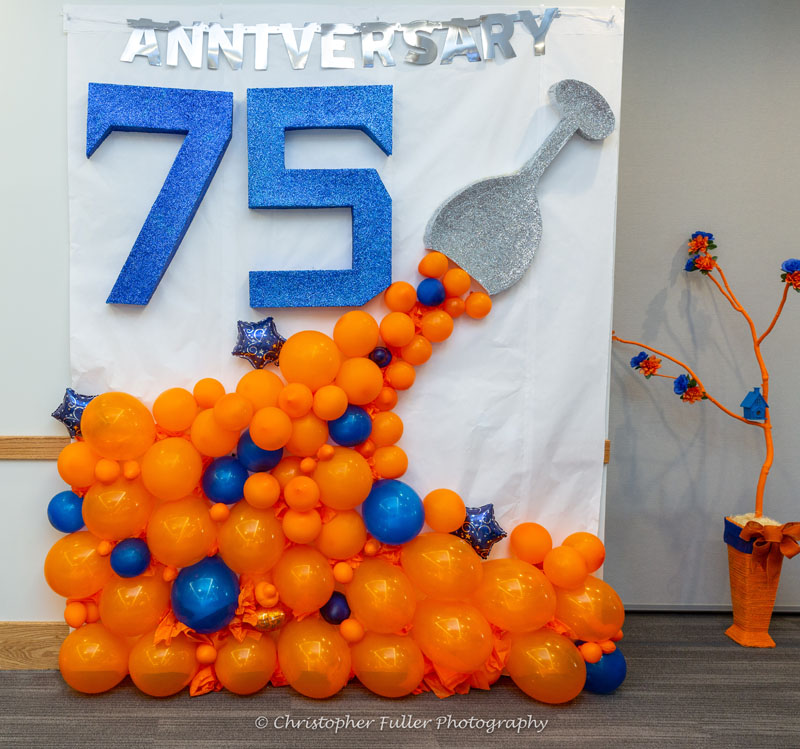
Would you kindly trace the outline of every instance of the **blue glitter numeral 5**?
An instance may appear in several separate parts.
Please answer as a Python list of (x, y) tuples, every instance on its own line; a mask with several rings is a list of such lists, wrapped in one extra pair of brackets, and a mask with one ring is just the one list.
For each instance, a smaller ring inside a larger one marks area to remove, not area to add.
[(107, 303), (147, 305), (180, 244), (224, 154), (232, 133), (233, 94), (226, 92), (89, 83), (86, 157), (91, 156), (112, 131), (156, 132), (182, 134), (186, 136), (175, 160), (108, 298)]
[(352, 207), (352, 268), (348, 270), (250, 271), (250, 307), (360, 306), (385, 289), (391, 282), (391, 199), (376, 171), (372, 169), (285, 169), (284, 154), (286, 130), (325, 128), (363, 130), (388, 156), (392, 149), (392, 86), (379, 85), (247, 89), (249, 208), (284, 208)]

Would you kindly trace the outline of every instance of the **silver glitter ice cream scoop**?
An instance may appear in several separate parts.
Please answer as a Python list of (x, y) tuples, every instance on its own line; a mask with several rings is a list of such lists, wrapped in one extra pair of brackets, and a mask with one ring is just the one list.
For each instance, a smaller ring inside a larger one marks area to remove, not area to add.
[(614, 131), (615, 117), (604, 97), (589, 84), (567, 78), (553, 85), (548, 93), (563, 117), (531, 159), (517, 172), (476, 182), (455, 193), (436, 210), (429, 221), (425, 234), (425, 247), (442, 252), (469, 273), (491, 295), (509, 288), (523, 276), (541, 240), (542, 223), (536, 190), (541, 175), (575, 133), (588, 140), (602, 140)]

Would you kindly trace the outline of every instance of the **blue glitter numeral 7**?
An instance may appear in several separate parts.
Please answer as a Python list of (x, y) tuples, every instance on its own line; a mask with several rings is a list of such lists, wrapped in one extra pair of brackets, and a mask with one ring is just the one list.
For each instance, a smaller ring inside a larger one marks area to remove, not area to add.
[(249, 208), (284, 208), (352, 207), (352, 268), (347, 270), (250, 271), (250, 307), (360, 306), (391, 284), (391, 199), (376, 171), (372, 169), (285, 169), (285, 130), (323, 128), (363, 130), (388, 156), (392, 149), (392, 86), (303, 87), (247, 89)]
[(175, 160), (108, 298), (107, 303), (147, 305), (180, 244), (224, 154), (232, 133), (233, 94), (226, 92), (89, 83), (86, 157), (91, 156), (112, 131), (155, 132), (181, 134), (186, 136)]

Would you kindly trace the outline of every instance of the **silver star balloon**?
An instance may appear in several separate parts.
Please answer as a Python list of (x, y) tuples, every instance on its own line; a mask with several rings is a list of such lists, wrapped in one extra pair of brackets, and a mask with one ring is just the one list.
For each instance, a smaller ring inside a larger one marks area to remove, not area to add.
[(259, 369), (270, 363), (277, 364), (280, 352), (285, 340), (277, 331), (272, 317), (268, 317), (263, 320), (255, 322), (238, 321), (238, 339), (231, 354), (248, 360), (254, 368)]
[(80, 422), (85, 407), (96, 396), (80, 394), (70, 388), (67, 388), (62, 402), (55, 411), (51, 414), (53, 418), (63, 423), (68, 430), (71, 436), (75, 437), (80, 435)]
[(494, 544), (508, 535), (496, 520), (492, 503), (476, 508), (466, 507), (466, 518), (462, 526), (452, 533), (468, 541), (478, 555), (484, 559), (488, 558)]

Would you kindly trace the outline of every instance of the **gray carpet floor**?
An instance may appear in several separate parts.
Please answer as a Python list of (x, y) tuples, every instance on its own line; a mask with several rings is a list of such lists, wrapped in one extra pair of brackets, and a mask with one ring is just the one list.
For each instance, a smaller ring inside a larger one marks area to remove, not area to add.
[[(269, 689), (249, 698), (222, 692), (191, 699), (186, 693), (160, 701), (140, 694), (128, 679), (111, 692), (89, 697), (70, 690), (55, 671), (0, 671), (0, 746), (17, 747), (234, 747), (346, 747), (350, 749), (393, 747), (574, 747), (597, 749), (624, 747), (800, 747), (800, 615), (775, 615), (771, 631), (779, 647), (770, 650), (740, 648), (722, 634), (730, 622), (730, 615), (629, 613), (621, 646), (628, 662), (628, 679), (615, 694), (603, 696), (584, 693), (570, 704), (552, 707), (531, 701), (505, 676), (488, 692), (473, 690), (469, 695), (440, 700), (429, 694), (395, 700), (381, 699), (354, 683), (329, 701), (307, 700), (289, 688)], [(374, 721), (370, 728), (349, 727), (339, 731), (281, 727), (287, 714), (294, 719), (324, 717)], [(471, 717), (477, 720), (525, 719), (526, 727), (519, 731), (500, 727), (492, 733), (467, 725)], [(434, 719), (426, 728), (392, 727), (388, 722), (402, 719)], [(261, 730), (255, 723), (263, 716), (269, 725)]]

